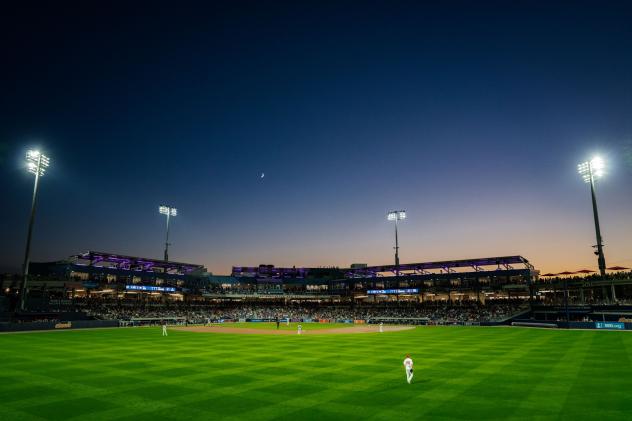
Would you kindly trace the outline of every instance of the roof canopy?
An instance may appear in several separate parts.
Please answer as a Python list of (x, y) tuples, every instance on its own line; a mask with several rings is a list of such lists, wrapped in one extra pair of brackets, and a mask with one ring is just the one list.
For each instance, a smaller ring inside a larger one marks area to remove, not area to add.
[(366, 277), (375, 276), (379, 273), (384, 273), (389, 272), (394, 273), (398, 270), (401, 273), (424, 274), (431, 270), (440, 270), (448, 273), (455, 272), (457, 268), (464, 268), (473, 269), (476, 271), (488, 271), (490, 266), (495, 266), (495, 270), (507, 270), (514, 269), (513, 265), (519, 265), (523, 268), (534, 269), (527, 259), (521, 256), (504, 256), (500, 257), (491, 257), (470, 259), (429, 262), (406, 264), (400, 264), (399, 269), (396, 265), (374, 266), (364, 268), (350, 269), (345, 270), (347, 277), (356, 277), (361, 276)]
[[(484, 271), (489, 271), (489, 266), (493, 266), (495, 270), (507, 270), (516, 269), (511, 265), (520, 265), (520, 269), (533, 269), (532, 265), (523, 256), (504, 256), (470, 259), (404, 264), (399, 265), (399, 273), (421, 275), (430, 273), (429, 270), (440, 270), (449, 273), (457, 272), (456, 268), (465, 268), (479, 272)], [(257, 267), (246, 267), (236, 266), (232, 268), (232, 276), (241, 277), (272, 278), (305, 278), (309, 272), (324, 270), (321, 268), (278, 268), (271, 265), (261, 265)], [(374, 277), (384, 273), (395, 273), (398, 268), (394, 265), (362, 267), (345, 269), (340, 269), (346, 278)]]
[(205, 271), (204, 265), (200, 265), (146, 258), (107, 253), (101, 252), (90, 251), (76, 255), (70, 257), (71, 262), (77, 265), (110, 267), (118, 269), (127, 270), (154, 271), (157, 269), (165, 273), (186, 274), (199, 271)]

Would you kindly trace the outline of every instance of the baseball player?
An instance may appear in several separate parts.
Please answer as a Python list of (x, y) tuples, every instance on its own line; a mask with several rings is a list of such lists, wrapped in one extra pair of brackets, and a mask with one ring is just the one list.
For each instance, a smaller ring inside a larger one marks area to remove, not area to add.
[(382, 333), (383, 333), (383, 322), (380, 322), (379, 327), (379, 332)]
[(303, 334), (302, 333), (302, 325), (300, 324), (298, 324), (297, 333), (299, 335)]
[(168, 322), (164, 321), (162, 327), (162, 336), (168, 336), (167, 331), (167, 323)]
[(407, 381), (410, 384), (412, 380), (413, 376), (413, 362), (410, 356), (410, 354), (406, 354), (406, 356), (403, 362), (405, 369)]

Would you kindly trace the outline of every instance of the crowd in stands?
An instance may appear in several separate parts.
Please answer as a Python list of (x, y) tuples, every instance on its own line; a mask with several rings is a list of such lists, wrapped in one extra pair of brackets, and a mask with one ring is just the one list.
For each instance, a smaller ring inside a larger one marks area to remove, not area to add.
[(628, 279), (632, 278), (632, 271), (619, 271), (617, 272), (606, 273), (605, 277), (603, 277), (598, 273), (587, 275), (580, 275), (576, 274), (565, 276), (561, 276), (547, 277), (541, 276), (539, 280), (540, 283), (557, 283), (565, 281), (563, 280), (570, 281), (576, 280), (585, 281), (593, 281), (605, 279), (608, 280)]
[(525, 308), (525, 302), (520, 300), (499, 300), (489, 302), (485, 305), (472, 301), (454, 303), (440, 302), (413, 303), (409, 302), (374, 304), (333, 304), (311, 303), (259, 303), (249, 302), (215, 303), (184, 302), (164, 303), (140, 303), (136, 301), (114, 301), (90, 299), (75, 303), (77, 308), (95, 318), (108, 320), (157, 319), (177, 319), (192, 323), (206, 323), (210, 320), (229, 319), (311, 319), (344, 320), (411, 319), (426, 319), (430, 321), (443, 323), (456, 322), (474, 322), (502, 320)]

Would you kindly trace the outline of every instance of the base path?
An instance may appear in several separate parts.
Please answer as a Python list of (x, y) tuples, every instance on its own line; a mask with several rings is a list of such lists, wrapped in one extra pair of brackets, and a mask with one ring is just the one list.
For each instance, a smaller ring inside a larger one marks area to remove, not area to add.
[[(173, 330), (207, 333), (236, 334), (250, 334), (273, 335), (297, 335), (297, 330), (291, 330), (262, 329), (254, 328), (224, 327), (225, 326), (215, 326), (177, 327), (171, 328)], [(376, 325), (367, 325), (344, 328), (319, 329), (309, 330), (303, 329), (301, 335), (337, 334), (379, 333), (379, 327)], [(384, 332), (400, 331), (414, 329), (414, 326), (383, 326)]]

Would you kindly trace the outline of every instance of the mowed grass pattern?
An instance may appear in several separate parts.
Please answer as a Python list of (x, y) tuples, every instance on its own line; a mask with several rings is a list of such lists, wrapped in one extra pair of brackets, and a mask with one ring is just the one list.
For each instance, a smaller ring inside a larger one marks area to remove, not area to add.
[[(394, 420), (427, 419), (632, 419), (632, 334), (625, 332), (587, 331), (559, 331), (511, 328), (447, 327), (422, 327), (410, 331), (345, 335), (284, 336), (213, 334), (171, 331), (163, 338), (159, 328), (129, 328), (0, 335), (0, 420), (74, 419), (85, 420), (284, 419), (288, 420), (359, 419)], [(415, 361), (415, 377), (412, 385), (406, 383), (401, 360), (410, 351)]]

